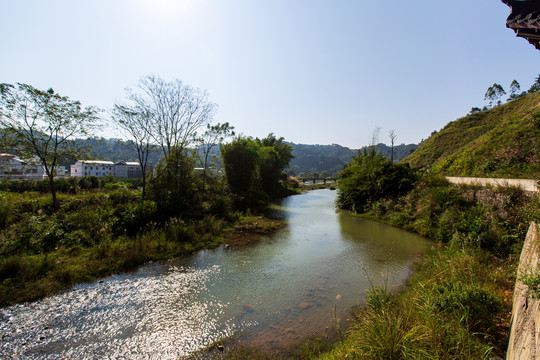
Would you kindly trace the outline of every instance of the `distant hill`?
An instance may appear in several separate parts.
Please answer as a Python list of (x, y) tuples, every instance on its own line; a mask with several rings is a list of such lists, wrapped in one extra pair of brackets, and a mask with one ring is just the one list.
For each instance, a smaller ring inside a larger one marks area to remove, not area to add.
[[(327, 145), (311, 145), (288, 143), (294, 147), (293, 154), (296, 157), (292, 159), (286, 172), (291, 175), (299, 175), (305, 173), (323, 173), (327, 176), (335, 176), (352, 158), (358, 154), (358, 150), (345, 147), (337, 144)], [(91, 138), (84, 140), (75, 140), (83, 143), (89, 148), (88, 153), (90, 158), (115, 162), (122, 161), (137, 161), (137, 154), (130, 141), (125, 141), (118, 139)], [(394, 147), (394, 159), (401, 159), (410, 154), (419, 145), (413, 144), (406, 145), (402, 144)], [(151, 156), (149, 160), (150, 165), (157, 165), (161, 156), (162, 155), (157, 149)], [(379, 144), (375, 147), (385, 156), (390, 157), (390, 147), (384, 144)], [(219, 157), (219, 147), (215, 147), (215, 155)], [(74, 163), (74, 159), (69, 163)]]
[[(300, 175), (306, 173), (318, 173), (324, 176), (334, 176), (341, 171), (346, 164), (350, 162), (352, 158), (358, 154), (358, 150), (345, 147), (337, 144), (327, 145), (313, 145), (288, 143), (294, 147), (293, 154), (295, 157), (290, 161), (289, 168), (285, 171), (290, 175)], [(123, 161), (138, 161), (137, 153), (131, 141), (120, 140), (122, 139), (94, 137), (95, 138), (79, 139), (72, 140), (80, 146), (84, 146), (87, 150), (87, 159), (110, 161), (116, 162)], [(419, 145), (413, 144), (402, 144), (394, 147), (394, 159), (398, 160), (403, 158), (410, 154)], [(149, 165), (153, 166), (157, 165), (161, 157), (160, 149), (156, 149), (151, 155), (149, 159)], [(375, 146), (384, 156), (390, 157), (390, 147), (382, 143)], [(72, 165), (78, 159), (72, 158), (62, 162), (60, 165), (65, 166)], [(0, 152), (6, 152), (17, 153), (16, 149), (2, 148)], [(212, 154), (219, 157), (219, 147), (215, 147)]]
[(540, 91), (519, 98), (489, 110), (471, 114), (451, 122), (438, 132), (433, 132), (432, 136), (420, 144), (417, 150), (404, 160), (414, 167), (429, 167), (430, 172), (458, 176), (500, 177), (529, 178), (536, 179), (540, 178)]
[[(299, 175), (307, 173), (325, 173), (326, 176), (333, 176), (340, 172), (346, 164), (350, 162), (354, 156), (358, 155), (358, 150), (345, 147), (337, 144), (327, 145), (311, 145), (288, 143), (294, 147), (292, 154), (296, 157), (291, 160), (287, 173), (291, 175)], [(407, 156), (419, 146), (415, 144), (401, 145), (394, 146), (394, 159), (401, 159)], [(382, 143), (375, 146), (386, 157), (390, 158), (390, 147)]]

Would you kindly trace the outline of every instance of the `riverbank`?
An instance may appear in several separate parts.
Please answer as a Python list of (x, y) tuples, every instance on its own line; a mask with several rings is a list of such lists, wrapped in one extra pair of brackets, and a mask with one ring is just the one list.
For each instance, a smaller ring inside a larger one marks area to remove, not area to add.
[[(153, 222), (147, 223), (140, 222), (138, 191), (126, 191), (99, 192), (60, 196), (61, 209), (55, 212), (50, 209), (48, 196), (35, 193), (20, 194), (8, 193), (2, 194), (0, 245), (0, 306), (39, 299), (69, 288), (75, 284), (92, 281), (116, 273), (132, 270), (147, 262), (169, 259), (194, 253), (200, 250), (214, 248), (224, 243), (232, 245), (254, 241), (257, 234), (271, 232), (284, 226), (283, 222), (259, 216), (245, 216), (238, 212), (223, 217), (207, 215), (197, 220), (185, 220), (174, 218), (162, 223)], [(48, 245), (54, 241), (57, 245), (53, 249)], [(152, 203), (147, 203), (147, 208), (152, 209)]]
[(540, 198), (513, 188), (483, 189), (476, 187), (455, 187), (440, 179), (433, 178), (418, 182), (414, 189), (406, 196), (374, 202), (363, 216), (415, 232), (434, 240), (433, 248), (424, 255), (423, 261), (415, 265), (413, 274), (399, 293), (390, 293), (385, 288), (373, 287), (367, 298), (367, 304), (355, 317), (355, 321), (343, 342), (339, 343), (332, 351), (322, 355), (321, 359), (356, 358), (361, 359), (398, 358), (486, 358), (496, 356), (504, 357), (507, 349), (511, 318), (512, 298), (520, 252), (529, 222), (540, 219)]

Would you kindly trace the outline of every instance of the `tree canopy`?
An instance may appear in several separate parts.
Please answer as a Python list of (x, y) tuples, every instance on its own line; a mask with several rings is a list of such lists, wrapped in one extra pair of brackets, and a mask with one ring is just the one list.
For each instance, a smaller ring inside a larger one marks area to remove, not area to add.
[(98, 109), (94, 107), (82, 107), (81, 103), (55, 93), (53, 89), (43, 91), (26, 84), (18, 83), (14, 85), (2, 83), (0, 87), (0, 126), (13, 135), (17, 145), (19, 155), (23, 158), (29, 160), (34, 159), (43, 166), (46, 174), (50, 181), (50, 188), (54, 208), (58, 207), (54, 182), (58, 165), (62, 160), (76, 156), (81, 151), (71, 139), (79, 137), (87, 137), (98, 124)]

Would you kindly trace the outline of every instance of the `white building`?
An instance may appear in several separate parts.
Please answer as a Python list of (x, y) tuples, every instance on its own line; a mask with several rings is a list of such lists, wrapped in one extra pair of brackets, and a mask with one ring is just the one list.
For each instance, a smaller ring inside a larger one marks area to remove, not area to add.
[(73, 165), (71, 165), (70, 172), (70, 177), (83, 177), (88, 176), (105, 177), (108, 175), (114, 175), (114, 168), (115, 164), (111, 161), (91, 160), (79, 160)]
[[(47, 177), (44, 167), (35, 159), (25, 161), (15, 155), (2, 153), (4, 154), (0, 154), (0, 179), (26, 179), (41, 180)], [(66, 173), (65, 167), (56, 165), (55, 170), (56, 177), (64, 177)]]
[(137, 162), (119, 162), (114, 164), (114, 176), (120, 178), (138, 178), (142, 177), (140, 164)]
[(76, 177), (95, 176), (100, 178), (112, 175), (118, 178), (137, 178), (141, 177), (141, 169), (138, 162), (122, 162), (114, 163), (110, 161), (92, 160), (79, 160), (73, 165), (71, 165), (70, 174), (71, 177)]

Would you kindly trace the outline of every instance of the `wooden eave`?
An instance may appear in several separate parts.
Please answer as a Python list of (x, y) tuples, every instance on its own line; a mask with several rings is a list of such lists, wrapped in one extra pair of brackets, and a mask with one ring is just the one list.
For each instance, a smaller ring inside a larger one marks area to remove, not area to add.
[(540, 50), (540, 0), (527, 0), (523, 1), (509, 0), (501, 0), (511, 8), (511, 13), (507, 19), (506, 26), (514, 31), (518, 37), (522, 37), (532, 44), (536, 49)]

